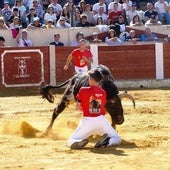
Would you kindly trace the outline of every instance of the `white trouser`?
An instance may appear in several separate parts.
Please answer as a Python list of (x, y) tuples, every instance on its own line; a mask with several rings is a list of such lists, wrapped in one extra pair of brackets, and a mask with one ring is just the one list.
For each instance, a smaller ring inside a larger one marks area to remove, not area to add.
[(88, 72), (88, 67), (87, 66), (81, 67), (75, 66), (75, 69), (76, 73), (84, 73)]
[(82, 140), (87, 138), (92, 135), (99, 134), (97, 135), (102, 135), (107, 133), (110, 138), (109, 143), (109, 145), (117, 145), (121, 143), (121, 139), (113, 128), (107, 120), (105, 116), (101, 115), (103, 116), (93, 117), (83, 117), (83, 119), (81, 120), (79, 125), (73, 133), (66, 144), (70, 147), (74, 142), (78, 142), (82, 141)]

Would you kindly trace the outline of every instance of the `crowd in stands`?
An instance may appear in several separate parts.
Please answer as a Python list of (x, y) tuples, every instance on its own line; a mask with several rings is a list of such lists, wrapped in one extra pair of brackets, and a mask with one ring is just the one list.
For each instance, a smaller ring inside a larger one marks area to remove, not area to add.
[[(108, 31), (108, 35), (105, 39), (105, 42), (109, 45), (121, 45), (123, 40), (119, 37), (122, 33), (126, 32), (126, 26), (137, 26), (162, 25), (160, 24), (169, 25), (170, 23), (170, 3), (165, 0), (160, 0), (154, 1), (150, 0), (146, 1), (146, 7), (142, 8), (146, 10), (141, 10), (139, 0), (62, 0), (64, 1), (58, 0), (0, 0), (0, 29), (10, 29), (12, 33), (13, 38), (17, 38), (16, 39), (19, 44), (19, 40), (18, 36), (23, 36), (18, 33), (27, 35), (27, 31), (20, 33), (20, 29), (48, 28), (47, 29), (53, 28), (57, 28), (61, 29), (63, 28), (80, 27), (89, 27), (94, 26), (98, 28), (100, 32), (104, 31)], [(141, 37), (141, 41), (147, 41), (156, 40), (155, 36), (153, 39)], [(126, 36), (123, 41), (129, 40)], [(56, 34), (54, 37), (59, 35)]]

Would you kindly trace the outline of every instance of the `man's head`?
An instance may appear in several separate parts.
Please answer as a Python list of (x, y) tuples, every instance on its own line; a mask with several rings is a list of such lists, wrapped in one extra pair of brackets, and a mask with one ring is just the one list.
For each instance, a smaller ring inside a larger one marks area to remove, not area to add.
[(55, 33), (54, 35), (54, 39), (57, 43), (58, 42), (60, 38), (60, 34), (59, 33)]
[(4, 46), (5, 41), (4, 37), (0, 36), (0, 46)]
[(84, 39), (81, 39), (79, 42), (79, 46), (81, 50), (82, 48), (82, 50), (86, 48), (86, 43), (88, 42)]
[(88, 72), (89, 76), (89, 85), (98, 85), (102, 78), (102, 76), (100, 72), (96, 69), (92, 69)]

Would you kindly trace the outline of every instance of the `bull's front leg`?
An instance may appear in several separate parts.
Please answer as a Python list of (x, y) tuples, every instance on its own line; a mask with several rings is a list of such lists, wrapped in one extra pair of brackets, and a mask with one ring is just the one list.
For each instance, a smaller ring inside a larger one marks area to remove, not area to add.
[(64, 101), (62, 100), (54, 110), (53, 113), (49, 126), (47, 127), (46, 134), (48, 134), (48, 133), (52, 128), (55, 120), (58, 116), (66, 107), (69, 103), (69, 101)]

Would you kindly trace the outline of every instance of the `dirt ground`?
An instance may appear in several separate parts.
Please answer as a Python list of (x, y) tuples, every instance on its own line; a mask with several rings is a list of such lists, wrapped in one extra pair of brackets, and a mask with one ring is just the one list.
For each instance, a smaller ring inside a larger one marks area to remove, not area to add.
[[(166, 89), (142, 89), (138, 90), (129, 90), (128, 93), (134, 96), (136, 103), (136, 109), (133, 109), (132, 104), (129, 100), (126, 99), (122, 100), (125, 116), (125, 122), (116, 128), (122, 139), (122, 145), (106, 148), (101, 148), (95, 149), (93, 147), (98, 138), (97, 136), (91, 137), (90, 142), (83, 150), (70, 150), (66, 145), (67, 140), (78, 124), (81, 118), (81, 114), (75, 110), (75, 104), (71, 104), (56, 120), (51, 133), (47, 136), (42, 136), (42, 133), (46, 130), (51, 118), (53, 110), (61, 97), (61, 94), (55, 96), (55, 104), (48, 103), (41, 98), (40, 95), (16, 96), (14, 95), (10, 97), (6, 96), (0, 97), (0, 169), (20, 170), (113, 170), (170, 170), (170, 116), (170, 90)], [(107, 116), (110, 121), (109, 114)]]

